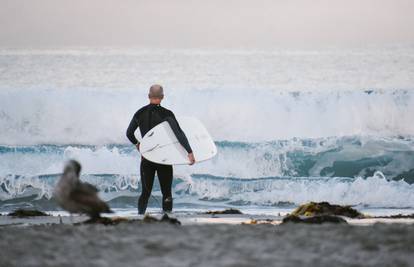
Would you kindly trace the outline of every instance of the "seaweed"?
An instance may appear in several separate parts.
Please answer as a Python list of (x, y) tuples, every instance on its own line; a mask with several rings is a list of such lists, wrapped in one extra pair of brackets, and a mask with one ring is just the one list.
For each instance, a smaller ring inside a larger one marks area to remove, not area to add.
[(229, 209), (228, 209), (217, 211), (208, 211), (203, 214), (206, 214), (214, 215), (231, 214), (243, 214), (240, 210), (231, 208)]
[(50, 216), (50, 215), (41, 211), (37, 210), (30, 210), (22, 209), (18, 209), (14, 211), (9, 213), (8, 216), (10, 216), (22, 218), (40, 216)]
[(298, 223), (315, 224), (332, 223), (347, 224), (346, 220), (338, 216), (330, 215), (318, 215), (310, 217), (301, 217), (294, 215), (288, 215), (282, 220), (282, 224), (291, 223)]
[(343, 216), (353, 218), (364, 218), (365, 216), (356, 210), (348, 206), (344, 206), (331, 204), (327, 202), (309, 202), (309, 203), (301, 205), (292, 212), (292, 215), (299, 216), (307, 216), (324, 215), (328, 215)]
[(113, 225), (117, 225), (121, 223), (143, 223), (147, 224), (156, 223), (167, 223), (175, 225), (181, 225), (181, 223), (178, 219), (170, 217), (166, 214), (163, 215), (161, 219), (146, 214), (142, 220), (136, 219), (130, 219), (123, 217), (100, 217), (88, 220), (80, 223), (76, 223), (75, 225), (91, 224)]

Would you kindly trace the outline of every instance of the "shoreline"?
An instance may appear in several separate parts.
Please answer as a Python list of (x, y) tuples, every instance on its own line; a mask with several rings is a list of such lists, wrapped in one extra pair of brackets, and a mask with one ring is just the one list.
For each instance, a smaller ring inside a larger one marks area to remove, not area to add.
[[(263, 224), (280, 225), (285, 216), (244, 214), (216, 214), (194, 213), (179, 213), (170, 215), (170, 217), (178, 219), (182, 225), (194, 225), (217, 224), (237, 225), (248, 224)], [(17, 226), (26, 226), (28, 227), (36, 225), (57, 225), (62, 224), (69, 225), (77, 223), (82, 223), (88, 220), (88, 217), (83, 215), (73, 215), (73, 216), (57, 214), (46, 216), (27, 217), (21, 218), (2, 214), (0, 217), (0, 227)], [(383, 217), (351, 218), (340, 216), (342, 218), (350, 225), (357, 226), (370, 226), (378, 223), (387, 224), (414, 224), (414, 218), (406, 217), (397, 218), (381, 216)], [(107, 215), (102, 217), (120, 219), (131, 222), (135, 220), (142, 220), (145, 215), (120, 216), (115, 213), (109, 216)], [(148, 213), (149, 216), (159, 219), (162, 217), (162, 213)]]

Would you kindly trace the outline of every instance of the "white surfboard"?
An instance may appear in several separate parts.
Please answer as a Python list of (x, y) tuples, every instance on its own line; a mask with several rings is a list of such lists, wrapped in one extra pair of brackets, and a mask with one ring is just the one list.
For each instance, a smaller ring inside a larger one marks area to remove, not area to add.
[[(169, 165), (174, 165), (189, 164), (188, 154), (178, 141), (168, 122), (165, 121), (156, 126), (145, 134), (140, 144), (140, 151), (143, 157), (150, 161), (157, 163)], [(193, 151), (196, 162), (204, 161), (213, 158), (217, 153), (217, 149), (211, 137), (206, 129), (200, 121), (193, 117), (181, 117), (177, 119), (181, 128), (184, 132)]]

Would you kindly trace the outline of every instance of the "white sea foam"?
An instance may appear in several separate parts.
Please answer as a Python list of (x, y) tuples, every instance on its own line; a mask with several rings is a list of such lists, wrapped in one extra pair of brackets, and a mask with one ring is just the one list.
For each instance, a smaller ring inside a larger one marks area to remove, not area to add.
[[(256, 142), (267, 140), (288, 139), (295, 137), (318, 137), (356, 135), (373, 135), (377, 136), (414, 135), (414, 91), (399, 90), (395, 91), (375, 91), (369, 94), (363, 91), (307, 93), (302, 92), (288, 93), (257, 91), (244, 92), (224, 90), (202, 90), (200, 91), (170, 92), (165, 102), (165, 106), (175, 111), (176, 115), (186, 115), (190, 114), (199, 118), (211, 133), (215, 140), (245, 141)], [(127, 143), (125, 132), (130, 120), (137, 109), (146, 103), (145, 92), (124, 91), (120, 92), (98, 92), (94, 90), (71, 91), (67, 90), (54, 91), (44, 90), (1, 90), (0, 95), (0, 143), (4, 145), (61, 144), (91, 144), (100, 145), (114, 143)]]
[[(372, 207), (414, 208), (413, 184), (409, 184), (404, 181), (389, 181), (378, 171), (373, 177), (352, 179), (336, 178), (292, 178), (273, 178), (245, 180), (206, 176), (196, 176), (185, 179), (175, 186), (175, 199), (180, 202), (182, 197), (186, 201), (195, 202), (200, 199), (207, 201), (218, 201), (232, 205), (277, 205), (284, 203), (300, 204), (310, 201), (327, 201), (347, 205), (360, 205)], [(37, 199), (44, 198), (50, 198), (55, 181), (47, 177), (25, 177), (7, 176), (0, 178), (0, 183), (6, 191), (2, 190), (0, 194), (0, 200), (17, 199), (26, 196), (34, 195)], [(136, 175), (128, 177), (120, 175), (110, 177), (102, 176), (83, 176), (82, 179), (96, 185), (100, 188), (102, 197), (107, 201), (120, 196), (138, 196), (139, 179)]]
[(414, 207), (414, 196), (412, 193), (414, 189), (414, 185), (410, 185), (403, 181), (387, 181), (381, 172), (376, 172), (373, 177), (352, 179), (332, 178), (313, 178), (315, 179), (305, 178), (273, 179), (257, 180), (251, 181), (220, 179), (207, 179), (200, 178), (191, 180), (189, 184), (189, 190), (191, 194), (195, 194), (200, 198), (211, 200), (220, 199), (224, 199), (231, 203), (244, 203), (256, 205), (273, 205), (288, 202), (293, 203), (297, 205), (311, 201), (327, 201), (333, 203), (348, 205), (365, 205), (375, 207)]

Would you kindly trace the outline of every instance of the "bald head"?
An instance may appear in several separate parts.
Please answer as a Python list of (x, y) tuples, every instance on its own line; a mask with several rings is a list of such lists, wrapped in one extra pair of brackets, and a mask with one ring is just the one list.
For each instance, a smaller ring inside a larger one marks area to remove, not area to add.
[(164, 96), (163, 88), (161, 85), (155, 84), (150, 87), (148, 96), (151, 104), (155, 104), (159, 105), (161, 102)]
[(164, 95), (163, 88), (161, 85), (155, 84), (150, 87), (149, 94), (149, 98), (160, 98), (162, 99)]

